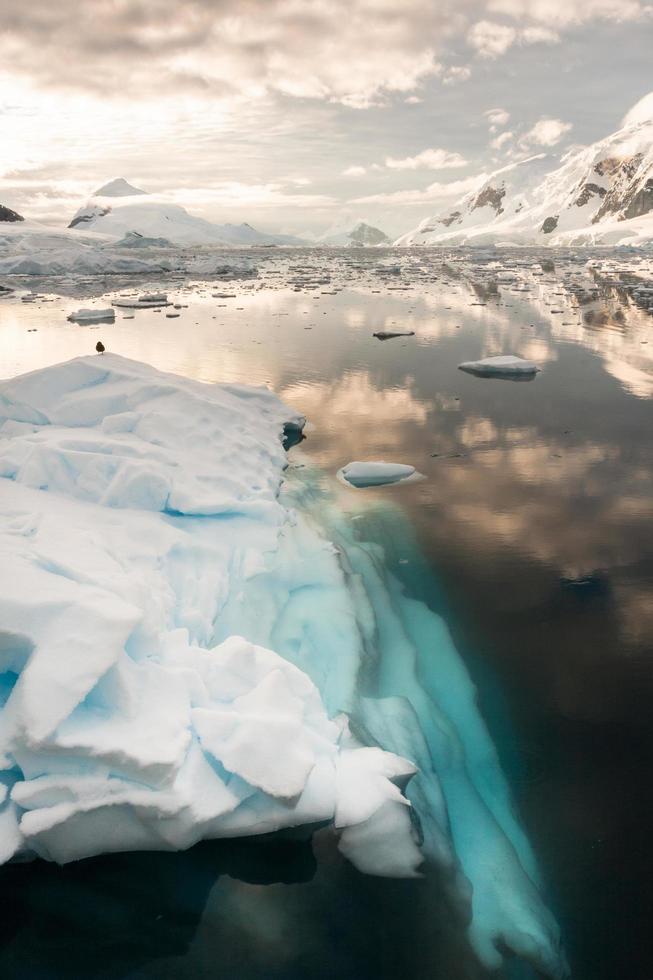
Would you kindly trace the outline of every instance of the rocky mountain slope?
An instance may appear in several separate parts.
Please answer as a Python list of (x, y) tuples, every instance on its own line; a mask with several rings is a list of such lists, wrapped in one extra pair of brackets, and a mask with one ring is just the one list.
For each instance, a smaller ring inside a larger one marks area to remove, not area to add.
[(0, 222), (21, 222), (25, 220), (23, 216), (5, 206), (0, 205)]
[(625, 128), (590, 146), (572, 150), (560, 159), (542, 154), (511, 164), (480, 180), (478, 186), (448, 210), (426, 220), (416, 229), (401, 237), (396, 244), (403, 245), (459, 244), (478, 245), (501, 243), (551, 245), (640, 245), (653, 244), (653, 120), (645, 120)]

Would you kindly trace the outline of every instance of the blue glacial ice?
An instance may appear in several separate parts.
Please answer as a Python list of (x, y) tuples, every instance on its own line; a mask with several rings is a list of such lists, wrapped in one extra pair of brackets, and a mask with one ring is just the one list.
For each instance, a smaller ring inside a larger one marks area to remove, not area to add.
[(543, 902), (536, 860), (516, 815), (494, 745), (477, 706), (475, 690), (442, 619), (410, 595), (389, 571), (379, 544), (365, 540), (309, 475), (281, 486), (286, 459), (280, 436), (305, 423), (264, 388), (206, 385), (164, 374), (114, 355), (72, 361), (0, 384), (0, 861), (35, 856), (62, 862), (109, 851), (186, 848), (202, 838), (252, 835), (305, 824), (333, 822), (343, 854), (365, 873), (415, 877), (430, 863), (439, 866), (468, 921), (470, 943), (485, 966), (498, 967), (507, 948), (552, 977), (565, 977), (567, 969), (556, 923)]

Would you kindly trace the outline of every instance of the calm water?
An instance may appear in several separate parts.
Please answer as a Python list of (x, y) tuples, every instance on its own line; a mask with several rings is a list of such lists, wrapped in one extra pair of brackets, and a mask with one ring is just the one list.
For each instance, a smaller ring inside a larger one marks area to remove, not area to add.
[[(480, 691), (482, 706), (511, 779), (519, 810), (540, 860), (575, 973), (580, 980), (652, 980), (653, 875), (651, 762), (653, 753), (653, 481), (652, 472), (653, 318), (634, 306), (619, 284), (638, 271), (636, 259), (620, 259), (620, 268), (592, 274), (584, 265), (589, 255), (557, 255), (555, 271), (543, 271), (535, 253), (503, 253), (496, 257), (461, 253), (446, 261), (438, 251), (258, 251), (259, 277), (250, 281), (210, 283), (147, 282), (186, 306), (174, 320), (150, 310), (94, 328), (66, 323), (68, 312), (135, 289), (131, 284), (17, 283), (17, 295), (0, 300), (0, 376), (6, 377), (92, 351), (98, 339), (115, 352), (206, 381), (265, 382), (310, 419), (306, 441), (290, 450), (291, 478), (309, 461), (319, 466), (343, 509), (364, 513), (365, 537), (385, 544), (387, 560), (412, 591), (444, 614)], [(352, 980), (399, 977), (475, 980), (484, 976), (465, 950), (463, 934), (434, 881), (406, 882), (366, 878), (341, 861), (328, 829), (306, 841), (207, 843), (181, 855), (128, 855), (83, 862), (62, 870), (38, 863), (0, 871), (0, 969), (5, 977), (234, 977), (255, 980), (336, 977)], [(426, 477), (418, 482), (360, 492), (343, 486), (334, 477), (339, 467), (356, 458), (410, 462)], [(482, 380), (456, 370), (459, 362), (500, 352), (535, 358), (544, 371), (532, 382)], [(390, 500), (402, 508), (427, 565), (405, 558), (376, 505)], [(378, 330), (415, 330), (415, 336), (380, 342), (371, 335)], [(32, 302), (21, 302), (24, 289), (43, 292)]]

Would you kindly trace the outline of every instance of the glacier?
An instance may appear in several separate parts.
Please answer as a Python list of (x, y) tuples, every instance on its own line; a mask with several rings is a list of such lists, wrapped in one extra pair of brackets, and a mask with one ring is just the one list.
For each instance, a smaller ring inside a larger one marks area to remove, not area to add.
[(63, 863), (110, 851), (186, 849), (201, 839), (265, 834), (288, 827), (332, 823), (343, 855), (364, 873), (411, 877), (438, 866), (468, 923), (469, 942), (483, 964), (495, 970), (508, 952), (523, 957), (552, 978), (568, 974), (557, 923), (545, 904), (536, 859), (512, 806), (510, 791), (468, 674), (443, 620), (390, 573), (381, 545), (362, 536), (309, 466), (289, 473), (281, 437), (299, 432), (306, 422), (265, 388), (206, 384), (159, 372), (143, 364), (107, 354), (67, 362), (0, 383), (0, 862), (38, 857)]

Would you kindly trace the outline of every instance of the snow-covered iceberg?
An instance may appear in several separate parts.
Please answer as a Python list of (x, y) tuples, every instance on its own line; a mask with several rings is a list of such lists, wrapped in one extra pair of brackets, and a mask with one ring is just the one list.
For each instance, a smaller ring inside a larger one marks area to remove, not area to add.
[(556, 923), (542, 901), (536, 860), (516, 816), (494, 746), (476, 704), (475, 690), (441, 618), (407, 593), (388, 569), (379, 543), (366, 541), (309, 476), (281, 485), (286, 459), (280, 436), (305, 422), (265, 388), (204, 385), (108, 354), (74, 360), (0, 384), (0, 786), (0, 860), (34, 855), (63, 862), (102, 852), (186, 848), (201, 838), (260, 834), (281, 828), (326, 821), (334, 823), (342, 852), (363, 872), (411, 876), (436, 863), (469, 921), (469, 940), (486, 967), (499, 967), (506, 947), (554, 978), (567, 975)]
[[(288, 516), (277, 498), (285, 456), (280, 440), (285, 427), (301, 428), (304, 418), (288, 411), (267, 389), (210, 386), (165, 375), (112, 355), (84, 358), (5, 382), (0, 389), (0, 487), (3, 563), (0, 575), (1, 669), (0, 746), (5, 803), (0, 814), (0, 858), (35, 855), (63, 862), (111, 850), (186, 848), (201, 838), (260, 833), (317, 821), (336, 821), (351, 859), (382, 873), (414, 875), (423, 859), (411, 832), (408, 802), (399, 789), (415, 771), (413, 764), (377, 747), (363, 747), (349, 734), (345, 717), (329, 718), (317, 688), (305, 673), (273, 651), (234, 634), (218, 642), (215, 633), (221, 607), (263, 565), (265, 552), (273, 550)], [(377, 862), (365, 840), (397, 838)]]

